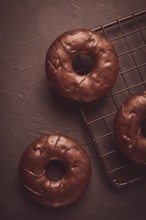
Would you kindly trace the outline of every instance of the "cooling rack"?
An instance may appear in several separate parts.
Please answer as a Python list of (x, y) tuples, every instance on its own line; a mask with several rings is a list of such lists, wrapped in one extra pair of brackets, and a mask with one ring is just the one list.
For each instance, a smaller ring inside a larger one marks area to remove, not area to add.
[[(79, 106), (82, 117), (87, 128), (98, 158), (104, 171), (105, 175), (112, 185), (116, 187), (124, 187), (143, 179), (146, 177), (146, 169), (132, 162), (127, 159), (117, 150), (114, 137), (113, 128), (114, 119), (117, 112), (119, 108), (122, 104), (128, 97), (132, 95), (146, 90), (146, 10), (140, 12), (123, 18), (101, 26), (93, 29), (95, 31), (99, 32), (103, 34), (113, 43), (119, 58), (120, 69), (117, 81), (110, 92), (103, 98), (97, 101), (89, 103), (80, 103)], [(86, 74), (87, 68), (91, 68), (86, 66), (82, 71)], [(79, 61), (82, 67), (82, 60), (78, 57)]]

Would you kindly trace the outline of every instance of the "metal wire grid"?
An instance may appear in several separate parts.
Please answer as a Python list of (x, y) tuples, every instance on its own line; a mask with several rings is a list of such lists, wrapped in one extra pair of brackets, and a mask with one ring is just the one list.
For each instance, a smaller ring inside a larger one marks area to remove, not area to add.
[[(127, 159), (117, 150), (114, 137), (113, 130), (114, 119), (117, 112), (119, 108), (126, 99), (130, 96), (139, 92), (146, 90), (146, 10), (143, 11), (124, 18), (120, 19), (108, 24), (98, 27), (92, 30), (99, 32), (103, 34), (114, 44), (116, 51), (118, 55), (120, 65), (120, 69), (117, 81), (110, 92), (103, 98), (97, 101), (89, 103), (80, 103), (80, 111), (86, 126), (88, 130), (96, 152), (107, 178), (113, 186), (120, 187), (124, 187), (130, 184), (140, 180), (146, 177), (146, 170), (142, 167), (132, 162)], [(80, 65), (82, 60), (79, 58)], [(86, 73), (86, 67), (83, 72)]]

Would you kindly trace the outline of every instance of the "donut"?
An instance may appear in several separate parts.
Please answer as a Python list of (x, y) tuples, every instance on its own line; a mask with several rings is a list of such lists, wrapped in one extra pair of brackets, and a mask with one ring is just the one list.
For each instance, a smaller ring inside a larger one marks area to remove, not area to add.
[(145, 165), (146, 165), (146, 136), (144, 133), (144, 124), (146, 117), (146, 91), (143, 91), (145, 92), (135, 95), (134, 95), (128, 98), (120, 108), (115, 118), (114, 129), (115, 137), (117, 145), (117, 146), (126, 157), (138, 164)]
[[(91, 164), (90, 159), (88, 155), (81, 145), (75, 140), (67, 136), (59, 134), (48, 134), (41, 137), (28, 146), (24, 152), (20, 160), (19, 169), (19, 174), (21, 183), (26, 193), (35, 201), (42, 205), (53, 208), (62, 207), (70, 204), (77, 200), (83, 193), (87, 187), (89, 183), (91, 174)], [(49, 178), (46, 173), (47, 171), (47, 165), (52, 161), (58, 161), (63, 164), (65, 168), (65, 172), (62, 178), (56, 180)]]
[[(101, 34), (91, 30), (83, 29), (74, 30), (68, 31), (59, 36), (51, 45), (47, 52), (45, 64), (47, 77), (51, 85), (58, 93), (67, 98), (82, 102), (87, 102), (95, 100), (100, 98), (106, 94), (110, 90), (114, 83), (117, 77), (119, 69), (118, 58), (115, 50), (113, 44), (109, 41)], [(73, 61), (77, 55), (85, 54), (90, 57), (94, 64), (88, 74), (82, 75), (75, 71), (73, 67)]]

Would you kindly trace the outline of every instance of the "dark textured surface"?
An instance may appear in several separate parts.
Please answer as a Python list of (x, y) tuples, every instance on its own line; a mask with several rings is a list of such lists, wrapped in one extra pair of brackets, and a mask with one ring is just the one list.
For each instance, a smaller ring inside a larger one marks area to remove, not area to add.
[(144, 122), (146, 115), (146, 92), (144, 92), (144, 93), (133, 96), (126, 100), (120, 108), (116, 116), (115, 125), (115, 134), (117, 142), (117, 145), (122, 152), (130, 159), (141, 165), (146, 165), (146, 145), (145, 130), (142, 125)]
[[(85, 29), (76, 29), (64, 33), (55, 40), (51, 45), (47, 53), (46, 60), (46, 72), (49, 80), (53, 88), (59, 93), (65, 97), (79, 101), (83, 102), (87, 102), (99, 99), (103, 96), (109, 91), (110, 91), (118, 75), (119, 68), (117, 55), (113, 46), (111, 42), (110, 42), (102, 35), (93, 31)], [(88, 74), (81, 75), (75, 71), (72, 65), (74, 58), (82, 54), (90, 57), (93, 62), (91, 69)]]
[[(40, 138), (36, 140), (31, 144), (29, 146), (23, 154), (20, 161), (19, 170), (20, 177), (21, 183), (24, 189), (29, 196), (34, 200), (40, 204), (48, 207), (59, 208), (70, 204), (74, 202), (82, 195), (89, 184), (90, 179), (91, 175), (91, 164), (88, 155), (84, 149), (76, 140), (64, 135), (60, 134), (51, 134), (49, 135), (45, 135)], [(62, 178), (55, 180), (47, 177), (47, 166), (52, 161), (57, 161), (63, 164), (65, 168), (65, 172)]]
[[(138, 183), (122, 191), (118, 191), (110, 187), (103, 178), (102, 173), (95, 159), (93, 148), (79, 115), (78, 110), (75, 104), (60, 97), (53, 93), (49, 87), (46, 79), (44, 63), (47, 50), (49, 46), (54, 40), (58, 36), (69, 29), (78, 28), (92, 28), (97, 26), (139, 11), (146, 8), (146, 0), (125, 0), (121, 1), (113, 0), (109, 1), (105, 0), (99, 1), (93, 0), (89, 1), (81, 0), (60, 1), (52, 0), (15, 0), (11, 1), (5, 0), (0, 0), (0, 64), (1, 68), (0, 79), (0, 144), (1, 148), (0, 161), (0, 170), (1, 174), (0, 183), (0, 218), (9, 220), (20, 219), (24, 220), (28, 219), (45, 220), (50, 219), (61, 220), (66, 219), (103, 220), (107, 219), (112, 220), (127, 220), (131, 219), (136, 220), (146, 220), (146, 211), (145, 207), (146, 201), (146, 197), (145, 182)], [(47, 209), (35, 204), (22, 193), (18, 177), (18, 167), (20, 157), (28, 144), (42, 135), (50, 132), (54, 133), (57, 132), (65, 134), (77, 139), (84, 145), (92, 160), (92, 168), (93, 172), (90, 184), (86, 192), (82, 198), (72, 205), (58, 210)]]

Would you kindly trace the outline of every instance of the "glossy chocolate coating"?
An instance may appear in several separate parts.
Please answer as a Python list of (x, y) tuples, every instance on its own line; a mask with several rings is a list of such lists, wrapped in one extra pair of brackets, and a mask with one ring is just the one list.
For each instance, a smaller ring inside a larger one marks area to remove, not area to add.
[[(79, 29), (66, 32), (60, 36), (53, 42), (48, 51), (46, 57), (46, 70), (47, 76), (53, 88), (65, 97), (79, 101), (87, 102), (92, 101), (98, 99), (104, 95), (110, 90), (114, 83), (117, 77), (119, 68), (118, 59), (114, 48), (111, 42), (107, 40), (104, 36), (94, 31), (83, 29)], [(86, 75), (80, 75), (73, 70), (72, 63), (74, 58), (80, 54), (87, 54), (93, 61), (93, 66), (90, 72)]]
[(115, 125), (114, 129), (117, 146), (127, 157), (137, 163), (142, 165), (146, 165), (146, 137), (143, 136), (141, 126), (142, 128), (142, 123), (146, 118), (146, 92), (143, 92), (145, 93), (134, 95), (136, 96), (132, 96), (127, 100), (125, 102), (121, 107), (118, 112), (115, 119)]
[[(65, 206), (73, 202), (78, 199), (85, 190), (89, 183), (91, 174), (91, 165), (89, 157), (85, 151), (80, 145), (80, 144), (71, 138), (63, 135), (57, 134), (50, 134), (42, 137), (32, 143), (25, 151), (21, 158), (20, 163), (19, 169), (20, 179), (23, 186), (28, 195), (37, 202), (43, 205), (51, 207), (60, 207)], [(52, 160), (57, 160), (61, 162), (65, 166), (66, 170), (65, 174), (61, 179), (57, 180), (51, 180), (47, 178), (46, 171), (46, 165)]]

